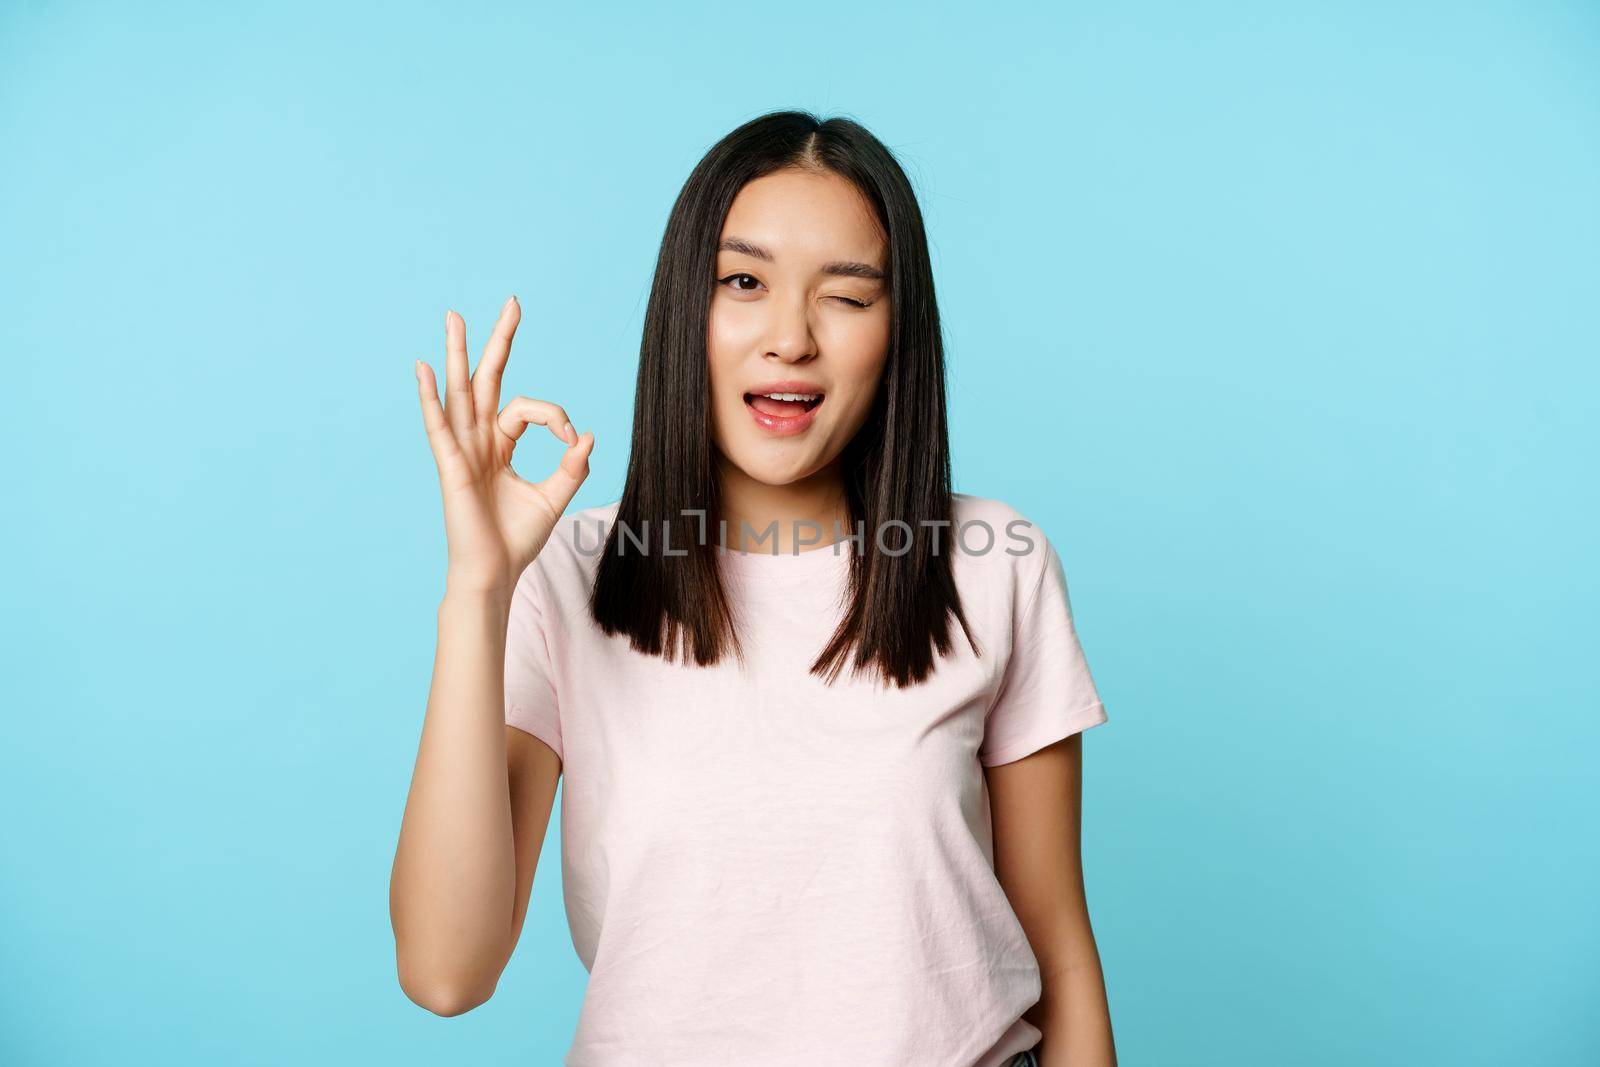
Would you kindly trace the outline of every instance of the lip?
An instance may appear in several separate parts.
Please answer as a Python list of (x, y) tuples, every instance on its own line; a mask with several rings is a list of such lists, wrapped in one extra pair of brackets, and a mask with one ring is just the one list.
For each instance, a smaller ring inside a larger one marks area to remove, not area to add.
[(756, 425), (772, 435), (781, 436), (796, 434), (805, 430), (814, 420), (826, 399), (826, 392), (813, 383), (797, 380), (781, 380), (759, 384), (744, 391), (743, 395), (761, 394), (776, 392), (811, 393), (820, 395), (815, 406), (799, 415), (791, 417), (774, 416), (760, 411), (751, 406), (747, 400), (743, 403)]
[(824, 394), (824, 390), (817, 384), (800, 380), (776, 380), (757, 384), (744, 390), (745, 393), (760, 394), (775, 392), (786, 392)]

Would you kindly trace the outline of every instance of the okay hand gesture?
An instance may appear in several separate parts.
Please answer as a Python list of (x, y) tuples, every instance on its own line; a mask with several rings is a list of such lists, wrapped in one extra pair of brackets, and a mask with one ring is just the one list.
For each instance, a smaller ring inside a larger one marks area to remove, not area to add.
[[(452, 310), (446, 314), (447, 398), (441, 405), (432, 367), (418, 359), (416, 369), (423, 417), (442, 492), (448, 548), (448, 587), (454, 591), (508, 592), (545, 545), (564, 510), (589, 472), (588, 459), (593, 447), (593, 432), (578, 435), (561, 405), (518, 395), (497, 412), (501, 381), (521, 311), (514, 296), (502, 308), (475, 371), (469, 376), (464, 320)], [(510, 463), (516, 443), (529, 424), (543, 425), (568, 446), (555, 470), (541, 482), (531, 484), (516, 474)]]

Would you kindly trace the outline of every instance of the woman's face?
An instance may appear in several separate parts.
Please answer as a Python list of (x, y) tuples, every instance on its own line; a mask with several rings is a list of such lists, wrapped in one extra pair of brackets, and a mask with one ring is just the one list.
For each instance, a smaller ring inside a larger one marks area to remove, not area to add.
[[(884, 278), (887, 253), (885, 235), (869, 203), (851, 183), (833, 174), (786, 168), (750, 182), (736, 196), (722, 229), (707, 332), (714, 443), (724, 459), (755, 481), (777, 486), (805, 479), (831, 464), (865, 421), (872, 408), (889, 346), (890, 303)], [(763, 396), (774, 391), (789, 398)]]

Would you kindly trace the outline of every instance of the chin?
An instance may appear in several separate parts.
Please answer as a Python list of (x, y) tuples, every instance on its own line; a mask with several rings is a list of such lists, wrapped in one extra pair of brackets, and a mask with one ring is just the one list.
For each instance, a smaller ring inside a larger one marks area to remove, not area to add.
[(801, 481), (813, 474), (820, 466), (813, 457), (791, 458), (752, 455), (751, 449), (737, 449), (729, 458), (737, 468), (752, 480), (771, 486), (782, 486)]

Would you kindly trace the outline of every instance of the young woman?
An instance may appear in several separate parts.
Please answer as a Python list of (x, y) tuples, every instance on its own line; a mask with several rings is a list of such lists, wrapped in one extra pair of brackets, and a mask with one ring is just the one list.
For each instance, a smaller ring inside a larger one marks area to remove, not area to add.
[[(590, 980), (566, 1063), (572, 1067), (751, 1064), (817, 1067), (1100, 1067), (1115, 1063), (1107, 1004), (1079, 866), (1080, 732), (1107, 719), (1076, 636), (1060, 561), (1045, 536), (1005, 503), (951, 491), (940, 327), (923, 223), (911, 186), (888, 149), (856, 122), (778, 111), (744, 125), (716, 144), (691, 174), (668, 219), (644, 327), (629, 468), (619, 501), (566, 514), (595, 444), (554, 401), (498, 397), (520, 306), (508, 299), (471, 376), (462, 319), (446, 314), (446, 402), (427, 363), (416, 365), (422, 409), (443, 492), (449, 558), (432, 686), (390, 887), (400, 984), (413, 1001), (446, 1016), (489, 999), (520, 935), (559, 776), (564, 775), (561, 846), (565, 914)], [(545, 426), (568, 446), (556, 471), (534, 485), (510, 468), (515, 443), (530, 424)]]

